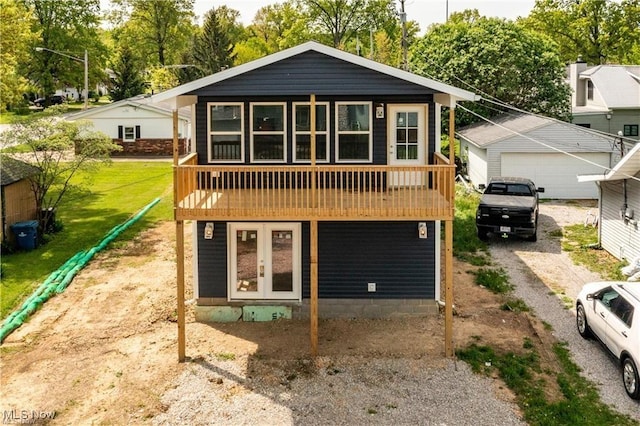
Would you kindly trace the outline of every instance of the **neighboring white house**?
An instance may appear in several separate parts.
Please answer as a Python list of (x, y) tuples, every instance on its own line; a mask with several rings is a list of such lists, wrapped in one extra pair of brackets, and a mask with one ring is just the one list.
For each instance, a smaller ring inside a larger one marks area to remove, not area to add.
[[(173, 121), (172, 110), (164, 104), (150, 103), (150, 96), (141, 95), (90, 109), (67, 116), (67, 120), (72, 121), (82, 119), (91, 121), (95, 129), (100, 131), (111, 137), (114, 142), (122, 146), (123, 150), (113, 155), (147, 155), (168, 156), (172, 155)], [(178, 132), (180, 140), (180, 154), (184, 154), (189, 151), (188, 144), (191, 132), (190, 124), (191, 122), (190, 109), (179, 110), (178, 125)]]
[(461, 129), (457, 132), (461, 144), (460, 155), (463, 166), (469, 179), (476, 188), (480, 184), (487, 184), (490, 178), (496, 176), (506, 176), (523, 177), (533, 180), (536, 186), (545, 188), (544, 198), (561, 199), (595, 199), (598, 195), (596, 187), (578, 184), (577, 175), (598, 173), (611, 168), (619, 158), (615, 139), (601, 135), (578, 126), (548, 118), (518, 113), (507, 113), (491, 119), (494, 124), (486, 122), (477, 123)]
[(582, 185), (597, 187), (599, 191), (599, 238), (601, 246), (615, 257), (631, 261), (640, 256), (640, 144), (637, 144), (631, 151), (624, 156), (614, 168), (607, 172), (593, 175), (580, 176), (579, 179)]
[(580, 60), (569, 65), (567, 71), (568, 82), (572, 89), (572, 123), (610, 134), (622, 136), (629, 139), (640, 140), (640, 65), (603, 65), (589, 66)]

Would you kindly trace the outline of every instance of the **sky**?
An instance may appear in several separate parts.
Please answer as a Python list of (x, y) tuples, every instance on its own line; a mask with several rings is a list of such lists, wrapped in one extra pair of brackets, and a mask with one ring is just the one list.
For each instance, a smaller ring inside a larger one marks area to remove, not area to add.
[[(405, 10), (408, 20), (413, 20), (419, 23), (422, 35), (430, 24), (446, 22), (447, 4), (449, 14), (467, 9), (478, 9), (481, 15), (491, 17), (497, 17), (511, 19), (515, 19), (520, 16), (527, 16), (533, 7), (536, 0), (405, 0)], [(262, 7), (269, 4), (281, 3), (281, 1), (273, 0), (236, 0), (232, 1), (226, 0), (195, 0), (194, 7), (195, 14), (201, 17), (208, 11), (214, 7), (218, 7), (225, 4), (229, 7), (239, 11), (241, 15), (241, 22), (246, 25), (250, 24), (258, 10)], [(400, 0), (395, 1), (400, 9)]]

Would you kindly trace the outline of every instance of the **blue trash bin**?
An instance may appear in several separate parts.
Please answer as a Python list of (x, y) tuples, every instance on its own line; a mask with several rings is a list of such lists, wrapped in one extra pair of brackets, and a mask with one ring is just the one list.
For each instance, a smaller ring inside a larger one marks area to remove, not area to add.
[(11, 225), (11, 228), (16, 237), (18, 247), (24, 250), (31, 250), (36, 248), (37, 244), (37, 238), (38, 220), (32, 220), (30, 221), (18, 222)]

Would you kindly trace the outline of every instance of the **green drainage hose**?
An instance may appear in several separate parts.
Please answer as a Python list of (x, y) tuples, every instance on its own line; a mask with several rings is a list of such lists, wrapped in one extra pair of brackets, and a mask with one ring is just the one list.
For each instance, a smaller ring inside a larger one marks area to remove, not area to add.
[(157, 198), (141, 210), (134, 216), (125, 222), (111, 229), (100, 242), (99, 244), (86, 251), (82, 251), (77, 253), (63, 264), (60, 268), (52, 273), (29, 297), (20, 308), (10, 314), (5, 320), (0, 329), (0, 344), (12, 332), (23, 324), (25, 320), (45, 302), (55, 294), (62, 293), (70, 283), (74, 277), (93, 257), (97, 253), (103, 249), (129, 227), (136, 222), (161, 200)]

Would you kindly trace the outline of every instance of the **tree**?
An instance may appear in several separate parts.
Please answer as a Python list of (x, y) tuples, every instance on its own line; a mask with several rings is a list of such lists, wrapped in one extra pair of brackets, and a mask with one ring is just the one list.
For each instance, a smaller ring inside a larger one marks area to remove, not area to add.
[(157, 93), (166, 90), (170, 89), (179, 85), (180, 83), (175, 69), (167, 67), (158, 66), (151, 68), (148, 72), (148, 76), (151, 89), (153, 93)]
[(147, 86), (143, 76), (143, 71), (139, 65), (132, 52), (128, 46), (122, 46), (116, 61), (113, 67), (113, 71), (116, 77), (112, 80), (109, 94), (112, 100), (116, 101), (128, 98), (143, 93)]
[(195, 36), (191, 56), (196, 69), (200, 72), (201, 76), (212, 74), (232, 66), (235, 58), (233, 41), (230, 36), (234, 27), (237, 26), (236, 21), (240, 14), (237, 11), (230, 9), (225, 6), (212, 9), (205, 15), (205, 19), (201, 33)]
[[(84, 87), (84, 68), (82, 64), (65, 56), (51, 52), (51, 50), (64, 53), (82, 60), (85, 48), (89, 53), (89, 81), (95, 81), (104, 79), (104, 69), (106, 49), (100, 40), (99, 31), (100, 19), (99, 15), (100, 7), (100, 0), (53, 1), (45, 0), (21, 0), (28, 9), (33, 11), (32, 32), (40, 35), (28, 46), (28, 51), (32, 53), (24, 66), (29, 79), (42, 88), (45, 96), (51, 94), (58, 88), (66, 86)], [(47, 49), (36, 53), (35, 47)]]
[(599, 0), (537, 0), (529, 17), (523, 21), (524, 25), (545, 34), (557, 42), (560, 47), (561, 59), (567, 62), (573, 62), (580, 56), (587, 62), (596, 64), (615, 63), (624, 63), (631, 64), (640, 62), (640, 0), (624, 0), (618, 2)]
[(321, 34), (329, 37), (328, 41), (330, 45), (336, 48), (344, 47), (345, 43), (355, 37), (356, 34), (364, 28), (369, 28), (374, 18), (367, 13), (369, 0), (302, 0), (302, 4), (306, 7), (306, 12), (312, 25), (312, 29)]
[(18, 105), (23, 99), (23, 95), (28, 89), (28, 82), (19, 71), (19, 64), (27, 62), (30, 56), (28, 46), (34, 42), (37, 35), (31, 32), (32, 13), (22, 4), (14, 0), (0, 0), (0, 77), (0, 112), (4, 112), (9, 107)]
[(116, 26), (113, 33), (118, 45), (127, 45), (138, 53), (147, 66), (175, 64), (183, 50), (188, 46), (189, 36), (193, 31), (193, 26), (191, 22), (193, 18), (193, 0), (112, 0), (113, 9), (109, 15), (110, 22)]
[[(497, 99), (512, 106), (536, 113), (567, 120), (570, 115), (570, 89), (565, 82), (565, 67), (558, 54), (557, 46), (546, 38), (511, 21), (482, 17), (476, 12), (469, 14), (453, 14), (448, 23), (433, 26), (414, 46), (411, 57), (412, 71), (473, 92), (487, 99)], [(484, 116), (494, 116), (503, 108), (475, 103), (468, 107)], [(457, 125), (464, 125), (479, 120), (470, 114), (457, 113)]]
[(25, 147), (30, 155), (8, 153), (5, 149), (5, 154), (27, 162), (37, 167), (41, 172), (29, 178), (35, 198), (41, 226), (50, 222), (56, 209), (65, 195), (72, 188), (71, 179), (79, 170), (90, 170), (99, 165), (110, 161), (110, 152), (122, 149), (106, 135), (94, 130), (90, 122), (86, 121), (69, 122), (55, 115), (60, 113), (59, 107), (51, 107), (48, 112), (39, 113), (36, 118), (23, 123), (15, 124), (11, 129), (0, 134), (0, 145), (6, 147), (15, 144)]

